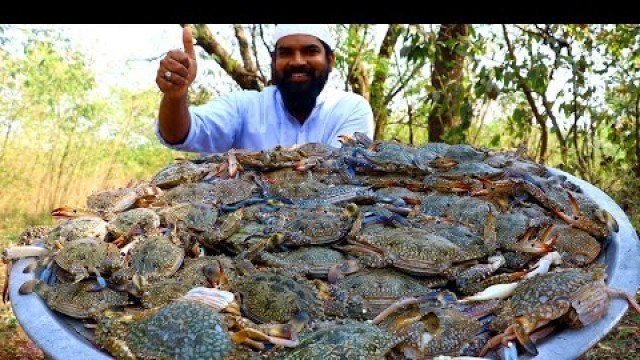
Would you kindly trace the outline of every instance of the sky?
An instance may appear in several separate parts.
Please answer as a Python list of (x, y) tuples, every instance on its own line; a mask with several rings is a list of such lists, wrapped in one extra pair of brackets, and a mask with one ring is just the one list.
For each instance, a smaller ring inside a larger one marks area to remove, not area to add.
[[(167, 51), (178, 48), (182, 48), (182, 28), (177, 24), (58, 24), (53, 26), (62, 30), (75, 45), (77, 50), (87, 52), (88, 60), (93, 62), (93, 69), (99, 85), (97, 90), (98, 94), (108, 94), (110, 86), (124, 86), (131, 89), (140, 90), (156, 87), (155, 76), (159, 62)], [(205, 83), (216, 82), (211, 76), (201, 75), (206, 71), (216, 67), (213, 60), (205, 62), (199, 60), (198, 65), (198, 78)], [(567, 79), (566, 74), (557, 73), (554, 81), (547, 92), (553, 99)], [(210, 27), (212, 31), (217, 32), (225, 29), (214, 25)]]
[(69, 25), (55, 25), (65, 31), (71, 41), (76, 44), (78, 50), (86, 52), (94, 64), (93, 68), (99, 83), (103, 89), (107, 89), (111, 85), (123, 85), (136, 89), (155, 87), (155, 74), (160, 60), (166, 51), (182, 47), (182, 30), (178, 24), (73, 24)]

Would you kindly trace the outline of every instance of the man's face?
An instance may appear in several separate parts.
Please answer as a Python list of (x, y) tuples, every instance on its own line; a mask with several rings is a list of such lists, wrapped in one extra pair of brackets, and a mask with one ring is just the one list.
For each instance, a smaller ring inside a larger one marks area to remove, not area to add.
[(332, 55), (328, 56), (321, 41), (314, 36), (306, 35), (289, 35), (278, 40), (273, 60), (272, 67), (274, 84), (278, 87), (282, 94), (283, 100), (289, 112), (294, 115), (310, 113), (315, 104), (317, 97), (327, 82), (328, 76), (333, 67), (335, 59)]

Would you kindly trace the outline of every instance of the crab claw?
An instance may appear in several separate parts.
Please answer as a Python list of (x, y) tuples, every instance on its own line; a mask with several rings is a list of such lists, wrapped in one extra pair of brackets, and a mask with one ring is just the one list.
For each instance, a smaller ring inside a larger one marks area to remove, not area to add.
[(533, 324), (526, 320), (521, 317), (516, 318), (516, 323), (514, 327), (514, 332), (518, 340), (527, 352), (534, 356), (538, 355), (538, 351), (535, 345), (529, 335), (527, 328), (532, 327)]
[[(570, 191), (567, 190), (568, 200), (571, 207), (571, 214), (567, 214), (566, 212), (556, 209), (551, 209), (552, 212), (567, 223), (575, 227), (583, 230), (593, 235), (603, 237), (608, 235), (612, 232), (619, 232), (619, 226), (617, 221), (610, 213), (603, 209), (598, 209), (595, 214), (597, 221), (585, 216), (582, 212), (577, 201)], [(598, 224), (598, 221), (602, 222), (605, 225)]]
[(107, 285), (106, 281), (104, 278), (97, 269), (93, 268), (95, 269), (90, 270), (95, 274), (97, 282), (97, 285), (89, 289), (88, 290), (88, 291), (95, 292), (103, 290)]
[(50, 213), (53, 218), (58, 219), (63, 219), (76, 218), (84, 216), (97, 216), (97, 213), (88, 209), (74, 207), (67, 205), (65, 205), (60, 207), (54, 208)]
[(554, 250), (553, 245), (553, 241), (555, 241), (555, 237), (547, 239), (545, 235), (542, 240), (534, 241), (530, 239), (537, 228), (531, 227), (522, 235), (522, 239), (517, 243), (517, 247), (516, 251), (527, 253), (541, 254), (545, 254), (550, 252)]
[(132, 278), (131, 282), (128, 283), (126, 287), (126, 291), (133, 296), (139, 298), (143, 296), (144, 289), (147, 285), (147, 281), (145, 277), (138, 274), (134, 274)]
[(351, 136), (344, 134), (342, 134), (337, 136), (338, 137), (338, 141), (343, 145), (352, 145), (356, 143), (356, 140)]
[(342, 262), (331, 267), (328, 273), (327, 278), (328, 283), (334, 284), (344, 277), (344, 275), (350, 274), (358, 271), (362, 268), (360, 262), (356, 260), (346, 260)]
[(530, 278), (534, 276), (548, 272), (551, 265), (558, 265), (562, 264), (562, 257), (557, 251), (553, 251), (548, 253), (538, 260), (538, 262), (533, 266), (533, 270), (527, 273), (524, 277), (526, 279)]
[(214, 288), (219, 288), (222, 284), (222, 286), (227, 285), (229, 281), (224, 271), (224, 269), (220, 261), (217, 260), (218, 265), (216, 266), (212, 265), (208, 265), (204, 267), (203, 271), (206, 278), (209, 284)]
[(40, 286), (45, 283), (41, 280), (37, 279), (32, 279), (27, 281), (26, 281), (20, 286), (18, 291), (20, 295), (25, 295), (30, 294), (35, 290), (37, 286)]
[(258, 351), (265, 349), (265, 342), (286, 347), (295, 347), (299, 344), (297, 338), (293, 340), (291, 339), (280, 338), (275, 336), (271, 336), (255, 329), (247, 328), (231, 334), (231, 338), (234, 343), (240, 344), (244, 344)]
[(518, 285), (517, 281), (512, 283), (497, 284), (490, 286), (484, 290), (476, 294), (464, 298), (458, 301), (460, 302), (479, 301), (485, 300), (500, 299), (510, 296)]

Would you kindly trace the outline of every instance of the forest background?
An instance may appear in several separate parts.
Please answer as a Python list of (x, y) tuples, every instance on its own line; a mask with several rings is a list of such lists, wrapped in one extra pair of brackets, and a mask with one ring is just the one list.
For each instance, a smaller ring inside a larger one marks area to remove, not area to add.
[[(640, 24), (337, 24), (333, 29), (338, 46), (336, 67), (327, 85), (359, 93), (371, 103), (375, 119), (375, 138), (421, 145), (425, 142), (463, 143), (500, 150), (523, 149), (533, 160), (568, 172), (601, 188), (621, 206), (637, 230), (640, 220)], [(0, 25), (0, 182), (0, 248), (17, 243), (20, 234), (27, 226), (54, 224), (49, 211), (61, 205), (85, 206), (86, 197), (94, 191), (124, 186), (131, 181), (146, 180), (175, 159), (195, 156), (161, 147), (152, 130), (161, 94), (155, 86), (127, 87), (136, 74), (125, 74), (121, 81), (105, 88), (90, 56), (76, 48), (59, 26)], [(198, 57), (198, 76), (189, 93), (190, 104), (201, 104), (222, 93), (239, 89), (261, 91), (271, 79), (269, 52), (273, 49), (273, 24), (175, 25), (176, 40), (180, 38), (180, 26), (192, 26)], [(618, 327), (587, 354), (587, 358), (620, 358), (638, 351), (640, 316), (628, 313)], [(0, 314), (0, 358), (41, 358), (42, 354), (25, 337), (6, 303)], [(154, 76), (158, 63), (169, 47), (144, 60)]]

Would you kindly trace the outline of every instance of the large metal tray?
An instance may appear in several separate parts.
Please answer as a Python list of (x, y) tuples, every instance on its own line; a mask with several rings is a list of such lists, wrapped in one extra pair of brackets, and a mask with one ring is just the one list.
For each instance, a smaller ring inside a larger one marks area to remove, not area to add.
[[(46, 305), (37, 295), (20, 295), (17, 290), (23, 282), (33, 278), (33, 274), (21, 272), (25, 266), (34, 261), (33, 257), (19, 260), (14, 264), (10, 276), (10, 286), (9, 290), (12, 308), (18, 321), (26, 333), (43, 351), (48, 358), (56, 360), (77, 359), (86, 359), (101, 360), (114, 359), (108, 354), (90, 343), (91, 333), (83, 328), (82, 322), (52, 311)], [(565, 175), (569, 180), (582, 188), (584, 192), (615, 217), (619, 225), (619, 231), (614, 236), (609, 246), (600, 259), (608, 264), (608, 285), (614, 288), (621, 289), (634, 296), (640, 285), (640, 242), (636, 232), (625, 213), (606, 193), (594, 186), (563, 171), (550, 168), (553, 173)], [(613, 299), (605, 317), (593, 324), (577, 330), (563, 330), (543, 340), (537, 346), (540, 353), (536, 356), (522, 355), (520, 359), (576, 359), (601, 340), (623, 317), (628, 307), (627, 301), (621, 299)]]

